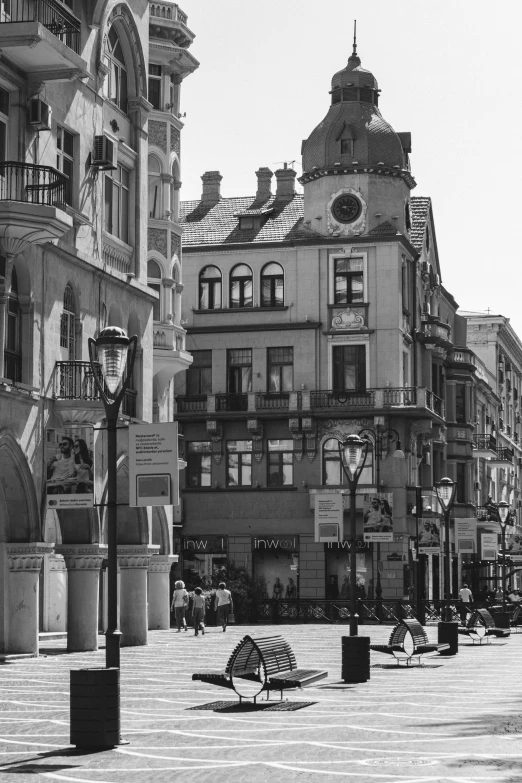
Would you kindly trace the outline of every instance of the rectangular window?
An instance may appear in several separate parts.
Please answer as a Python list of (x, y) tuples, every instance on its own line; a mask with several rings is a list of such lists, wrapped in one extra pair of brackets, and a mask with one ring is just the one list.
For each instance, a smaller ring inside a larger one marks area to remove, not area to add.
[(58, 125), (57, 130), (57, 170), (63, 173), (67, 178), (65, 189), (65, 203), (72, 205), (73, 179), (73, 165), (74, 135)]
[(334, 261), (334, 304), (350, 304), (364, 301), (364, 262), (362, 258), (336, 258)]
[(252, 486), (252, 440), (227, 441), (227, 486)]
[(0, 163), (7, 161), (7, 133), (9, 109), (9, 92), (2, 88), (0, 88)]
[(353, 139), (341, 139), (341, 154), (353, 155)]
[(187, 443), (187, 487), (211, 487), (211, 441), (195, 441)]
[(252, 391), (252, 349), (233, 349), (227, 351), (227, 390), (229, 394), (245, 394)]
[(106, 231), (128, 244), (129, 238), (129, 171), (118, 165), (117, 169), (105, 173), (105, 203), (104, 226)]
[(455, 418), (457, 423), (466, 423), (466, 415), (465, 392), (466, 386), (463, 384), (456, 383), (456, 387), (455, 410)]
[(154, 109), (161, 110), (161, 86), (162, 70), (161, 65), (149, 64), (148, 94), (148, 98)]
[(268, 440), (268, 486), (275, 487), (293, 485), (293, 440), (288, 439), (286, 440)]
[(366, 353), (365, 346), (355, 345), (347, 345), (343, 346), (334, 346), (332, 355), (333, 365), (333, 391), (362, 392), (366, 390)]
[(465, 463), (456, 463), (456, 503), (466, 503), (466, 480), (465, 482), (466, 467)]
[(267, 352), (268, 364), (268, 369), (269, 393), (289, 392), (293, 390), (293, 347), (286, 347), (284, 348), (268, 348)]
[(187, 395), (204, 395), (211, 394), (212, 390), (212, 350), (199, 350), (197, 351), (192, 351), (193, 362), (187, 373)]
[(403, 260), (402, 271), (402, 301), (403, 309), (409, 311), (409, 263)]

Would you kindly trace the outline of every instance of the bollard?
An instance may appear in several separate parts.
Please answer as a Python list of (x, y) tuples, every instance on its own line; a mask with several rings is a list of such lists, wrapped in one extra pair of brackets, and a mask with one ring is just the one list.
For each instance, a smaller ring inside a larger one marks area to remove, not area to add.
[(365, 682), (370, 679), (370, 637), (352, 636), (342, 636), (342, 679), (348, 683), (360, 683)]
[(438, 644), (448, 643), (450, 645), (449, 650), (441, 651), (439, 655), (446, 656), (454, 655), (458, 653), (458, 622), (445, 622), (443, 621), (438, 623)]
[(70, 671), (70, 743), (80, 748), (112, 748), (120, 743), (120, 668), (110, 668), (108, 669), (83, 669)]
[(506, 629), (510, 629), (510, 612), (495, 612), (494, 616), (495, 626), (498, 628)]

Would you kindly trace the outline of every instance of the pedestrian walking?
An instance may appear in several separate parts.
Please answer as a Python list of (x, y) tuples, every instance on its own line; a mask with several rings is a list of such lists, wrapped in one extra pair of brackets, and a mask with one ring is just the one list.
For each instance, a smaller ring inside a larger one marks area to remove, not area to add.
[(222, 626), (223, 632), (227, 631), (226, 630), (230, 615), (233, 611), (233, 601), (231, 592), (226, 587), (226, 583), (221, 581), (215, 595), (215, 606), (217, 614), (217, 623)]
[(461, 624), (465, 626), (467, 614), (467, 605), (473, 601), (473, 597), (472, 593), (467, 584), (463, 584), (463, 585), (459, 592), (461, 603), (459, 609), (461, 620)]
[(200, 629), (204, 636), (205, 630), (204, 622), (205, 618), (205, 598), (202, 594), (202, 591), (200, 587), (196, 587), (194, 592), (193, 605), (193, 622), (196, 637)]
[(187, 591), (186, 591), (184, 582), (180, 580), (175, 582), (175, 588), (172, 599), (171, 608), (174, 612), (177, 632), (180, 633), (182, 626), (186, 632), (188, 629), (185, 617), (189, 602), (189, 596)]

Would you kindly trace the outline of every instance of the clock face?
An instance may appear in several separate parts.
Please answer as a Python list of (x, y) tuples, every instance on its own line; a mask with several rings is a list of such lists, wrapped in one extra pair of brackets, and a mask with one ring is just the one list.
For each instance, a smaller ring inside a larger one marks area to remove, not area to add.
[(343, 223), (352, 223), (358, 218), (361, 212), (361, 203), (355, 196), (348, 194), (344, 194), (337, 197), (333, 203), (332, 208), (332, 213), (335, 219)]

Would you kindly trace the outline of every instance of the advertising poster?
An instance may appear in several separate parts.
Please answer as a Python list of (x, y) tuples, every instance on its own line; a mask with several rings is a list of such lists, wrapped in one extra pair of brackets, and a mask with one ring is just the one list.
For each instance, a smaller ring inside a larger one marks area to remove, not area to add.
[(419, 554), (434, 554), (439, 555), (441, 552), (441, 522), (439, 518), (423, 518), (419, 520)]
[(477, 553), (477, 520), (473, 518), (467, 519), (456, 519), (455, 522), (457, 552), (463, 554), (473, 554)]
[(393, 542), (393, 493), (381, 493), (379, 494), (367, 494), (364, 496), (363, 509), (363, 533), (364, 541), (373, 542)]
[(522, 562), (522, 536), (519, 530), (511, 535), (506, 537), (507, 551), (513, 562), (518, 563)]
[(178, 449), (177, 424), (173, 422), (160, 422), (162, 423), (129, 425), (129, 507), (153, 506), (178, 505)]
[(481, 536), (481, 560), (496, 560), (498, 548), (498, 533), (489, 534), (483, 533)]
[(339, 493), (318, 493), (315, 497), (315, 542), (337, 542), (344, 539), (343, 516), (343, 496)]
[(83, 427), (69, 427), (61, 429), (47, 429), (46, 454), (46, 502), (47, 508), (59, 509), (84, 508), (94, 507), (94, 430), (92, 426)]

